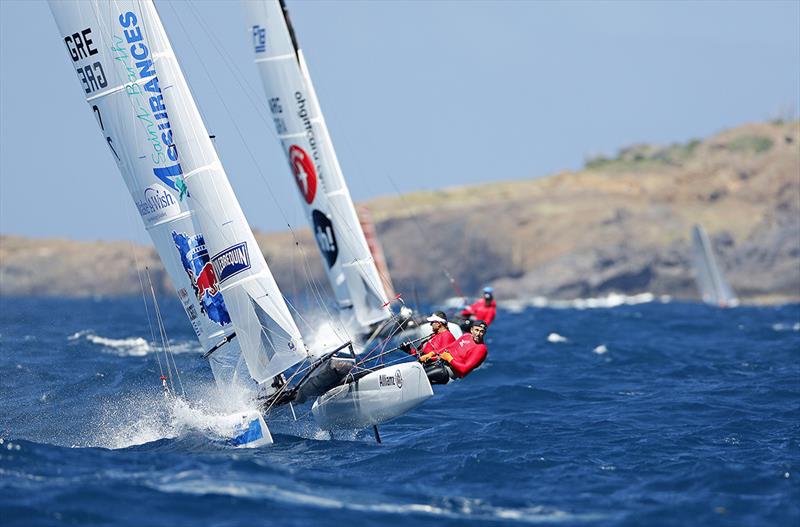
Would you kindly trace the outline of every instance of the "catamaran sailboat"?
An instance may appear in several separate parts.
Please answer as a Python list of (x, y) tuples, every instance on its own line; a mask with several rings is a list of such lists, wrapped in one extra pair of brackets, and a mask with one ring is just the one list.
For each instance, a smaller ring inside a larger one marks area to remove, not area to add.
[[(286, 155), (290, 169), (300, 192), (301, 201), (317, 244), (344, 326), (364, 344), (376, 337), (383, 338), (399, 335), (410, 326), (414, 329), (403, 334), (403, 338), (420, 337), (426, 334), (411, 318), (410, 309), (395, 316), (390, 309), (390, 301), (398, 297), (391, 290), (391, 283), (385, 263), (381, 272), (377, 266), (381, 253), (374, 239), (371, 249), (362, 224), (372, 225), (366, 213), (357, 214), (316, 95), (303, 54), (283, 0), (243, 1), (257, 64), (268, 101), (277, 136)], [(462, 331), (455, 323), (449, 327), (457, 338)]]
[[(315, 403), (320, 423), (332, 427), (340, 422), (352, 427), (373, 426), (402, 414), (433, 395), (421, 365), (406, 363), (348, 374), (348, 378), (330, 387), (321, 373), (334, 357), (335, 352), (314, 361), (309, 355), (298, 328), (258, 246), (217, 155), (152, 1), (126, 0), (114, 1), (52, 1), (50, 5), (87, 101), (121, 173), (202, 346), (223, 398), (239, 387), (257, 390), (258, 396), (269, 402), (268, 409), (291, 403), (301, 395), (319, 397)], [(237, 434), (232, 441), (235, 445), (256, 446), (273, 442), (268, 427), (259, 411), (234, 413)], [(327, 236), (323, 220), (320, 235)]]

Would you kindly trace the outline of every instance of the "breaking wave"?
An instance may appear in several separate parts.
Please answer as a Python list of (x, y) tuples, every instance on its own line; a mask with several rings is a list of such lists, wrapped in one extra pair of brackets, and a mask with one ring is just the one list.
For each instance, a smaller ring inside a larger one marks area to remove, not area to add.
[(800, 331), (800, 322), (789, 324), (791, 323), (776, 323), (772, 325), (772, 329), (779, 332), (784, 331)]
[(515, 522), (526, 524), (598, 521), (608, 516), (600, 514), (581, 514), (571, 513), (551, 507), (535, 506), (515, 508), (494, 506), (482, 499), (457, 497), (449, 498), (435, 498), (433, 504), (419, 503), (398, 503), (396, 499), (367, 503), (353, 498), (341, 499), (334, 496), (308, 493), (307, 489), (295, 490), (279, 485), (255, 481), (219, 482), (209, 475), (195, 472), (182, 472), (152, 484), (156, 489), (163, 492), (204, 496), (215, 495), (271, 501), (320, 509), (348, 510), (357, 512), (423, 516), (444, 520), (494, 521)]
[[(92, 330), (82, 330), (71, 335), (66, 339), (71, 342), (81, 341), (85, 341), (101, 347), (101, 351), (114, 354), (120, 356), (125, 356), (142, 357), (154, 352), (160, 352), (164, 351), (164, 347), (160, 346), (155, 346), (142, 337), (133, 337), (118, 339), (100, 336), (93, 333)], [(173, 353), (180, 353), (195, 352), (199, 350), (199, 346), (196, 342), (190, 341), (173, 341), (169, 343), (169, 351)]]
[(93, 427), (94, 431), (86, 440), (86, 444), (79, 446), (98, 446), (110, 449), (121, 449), (150, 443), (164, 439), (172, 439), (193, 433), (198, 433), (210, 440), (221, 444), (240, 433), (237, 427), (239, 416), (255, 410), (245, 401), (227, 401), (228, 405), (221, 403), (215, 392), (216, 387), (211, 385), (200, 388), (206, 392), (206, 396), (193, 398), (191, 402), (179, 397), (167, 397), (155, 391), (131, 394), (123, 398), (107, 401), (101, 408)]
[(605, 297), (572, 299), (572, 300), (549, 299), (545, 297), (535, 297), (528, 299), (513, 299), (498, 302), (499, 307), (511, 312), (520, 313), (530, 307), (543, 307), (567, 309), (585, 309), (612, 308), (624, 305), (634, 305), (654, 302), (667, 303), (671, 302), (671, 297), (664, 295), (657, 297), (651, 293), (647, 292), (635, 295), (626, 295), (615, 293), (611, 293)]

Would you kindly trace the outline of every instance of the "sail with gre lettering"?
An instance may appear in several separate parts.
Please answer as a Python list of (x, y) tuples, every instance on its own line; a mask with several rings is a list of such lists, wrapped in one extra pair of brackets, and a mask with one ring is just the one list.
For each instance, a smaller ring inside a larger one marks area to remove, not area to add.
[(391, 316), (384, 287), (367, 243), (346, 184), (301, 51), (298, 45), (284, 5), (276, 0), (243, 3), (255, 53), (255, 61), (259, 69), (277, 134), (285, 154), (320, 253), (343, 320), (349, 326), (362, 334), (369, 331), (370, 327), (388, 320)]
[(206, 130), (158, 16), (152, 1), (90, 1), (50, 1), (50, 5), (86, 100), (127, 185), (156, 248), (219, 381), (240, 371), (242, 356), (251, 378), (262, 384), (307, 357), (302, 339), (242, 212)]

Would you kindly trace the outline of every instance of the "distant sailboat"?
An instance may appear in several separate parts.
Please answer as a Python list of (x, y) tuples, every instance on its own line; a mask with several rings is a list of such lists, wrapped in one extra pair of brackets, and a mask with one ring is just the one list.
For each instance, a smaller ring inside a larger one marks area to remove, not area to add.
[(692, 261), (695, 278), (701, 298), (705, 303), (722, 307), (735, 307), (739, 302), (732, 289), (725, 279), (718, 266), (708, 237), (702, 226), (694, 225), (692, 231)]

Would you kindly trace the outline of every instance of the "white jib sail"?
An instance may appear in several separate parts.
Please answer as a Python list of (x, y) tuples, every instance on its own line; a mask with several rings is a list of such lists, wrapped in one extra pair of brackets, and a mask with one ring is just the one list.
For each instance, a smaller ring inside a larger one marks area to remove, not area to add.
[(699, 291), (704, 302), (717, 305), (732, 306), (738, 303), (733, 291), (723, 276), (717, 265), (709, 239), (704, 229), (699, 225), (694, 225), (692, 233), (692, 250), (693, 266)]
[(386, 320), (391, 316), (382, 283), (363, 233), (348, 189), (346, 184), (300, 49), (296, 45), (282, 6), (277, 0), (243, 2), (258, 66), (276, 129), (297, 185), (331, 285), (340, 310), (346, 323), (363, 333), (372, 325)]
[[(86, 96), (169, 275), (176, 287), (204, 349), (222, 355), (244, 356), (251, 377), (262, 383), (306, 357), (302, 340), (241, 211), (206, 132), (152, 2), (131, 0), (110, 2), (94, 1), (52, 1), (50, 5)], [(230, 340), (234, 330), (238, 338)]]

